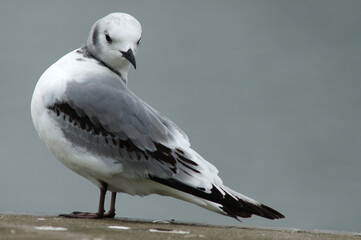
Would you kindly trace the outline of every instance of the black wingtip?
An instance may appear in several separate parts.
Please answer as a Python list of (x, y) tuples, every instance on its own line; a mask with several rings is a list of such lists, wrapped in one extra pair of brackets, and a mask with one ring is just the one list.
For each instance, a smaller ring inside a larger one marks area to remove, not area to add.
[(185, 184), (177, 180), (173, 179), (164, 179), (150, 176), (150, 179), (157, 182), (176, 189), (194, 196), (199, 197), (204, 199), (221, 205), (220, 209), (228, 216), (233, 218), (241, 222), (239, 218), (248, 218), (255, 215), (269, 219), (278, 219), (285, 218), (285, 216), (272, 208), (262, 204), (251, 203), (242, 199), (237, 197), (237, 200), (232, 193), (232, 195), (228, 194), (226, 190), (222, 189), (226, 194), (222, 194), (218, 189), (218, 188), (213, 186), (209, 193), (201, 189), (192, 187)]
[(285, 216), (272, 208), (262, 204), (259, 205), (243, 201), (243, 200), (239, 199), (238, 201), (240, 205), (236, 204), (232, 204), (224, 205), (221, 207), (222, 209), (228, 216), (236, 219), (239, 220), (239, 217), (245, 218), (249, 218), (253, 215), (255, 215), (272, 220), (278, 219), (285, 218)]
[(267, 206), (263, 204), (261, 204), (261, 207), (266, 214), (265, 215), (266, 218), (274, 220), (272, 219), (280, 219), (285, 218), (285, 216), (279, 212), (270, 207)]

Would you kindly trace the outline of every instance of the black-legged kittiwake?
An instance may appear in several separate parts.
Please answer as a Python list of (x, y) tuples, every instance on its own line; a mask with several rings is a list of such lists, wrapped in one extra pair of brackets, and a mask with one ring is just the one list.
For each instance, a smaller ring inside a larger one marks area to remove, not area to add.
[[(99, 210), (95, 213), (74, 212), (63, 216), (77, 218), (99, 218), (115, 216), (115, 201), (117, 192), (143, 196), (151, 194), (170, 196), (193, 203), (212, 211), (238, 219), (240, 217), (247, 218), (253, 214), (270, 219), (285, 218), (281, 213), (225, 186), (218, 175), (218, 170), (191, 148), (188, 137), (178, 126), (138, 97), (127, 87), (128, 71), (132, 64), (136, 69), (135, 55), (140, 44), (142, 31), (140, 23), (133, 17), (124, 13), (112, 13), (97, 21), (92, 27), (86, 44), (64, 56), (45, 71), (36, 85), (31, 102), (31, 112), (34, 125), (41, 138), (52, 152), (65, 166), (91, 181), (100, 188)], [(110, 208), (109, 212), (104, 212), (104, 201), (107, 190), (112, 192)]]

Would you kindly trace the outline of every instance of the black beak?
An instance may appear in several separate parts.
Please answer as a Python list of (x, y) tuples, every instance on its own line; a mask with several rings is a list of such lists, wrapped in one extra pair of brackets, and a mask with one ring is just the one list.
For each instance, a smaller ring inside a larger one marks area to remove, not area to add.
[(133, 53), (132, 49), (129, 48), (127, 52), (121, 51), (119, 52), (121, 52), (123, 57), (127, 59), (134, 67), (136, 70), (136, 62), (135, 57)]

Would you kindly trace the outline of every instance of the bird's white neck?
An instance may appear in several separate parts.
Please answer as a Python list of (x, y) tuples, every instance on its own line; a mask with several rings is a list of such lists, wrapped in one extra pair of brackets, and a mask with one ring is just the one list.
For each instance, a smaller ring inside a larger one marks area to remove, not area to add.
[[(114, 61), (113, 59), (109, 59), (105, 56), (101, 55), (103, 54), (96, 53), (96, 49), (94, 49), (90, 46), (86, 45), (81, 49), (85, 52), (83, 53), (87, 55), (92, 58), (93, 58), (101, 64), (108, 68), (115, 73), (120, 76), (120, 77), (125, 84), (127, 84), (128, 80), (128, 72), (131, 65), (128, 61), (125, 60), (121, 61)], [(112, 64), (109, 63), (114, 63)]]

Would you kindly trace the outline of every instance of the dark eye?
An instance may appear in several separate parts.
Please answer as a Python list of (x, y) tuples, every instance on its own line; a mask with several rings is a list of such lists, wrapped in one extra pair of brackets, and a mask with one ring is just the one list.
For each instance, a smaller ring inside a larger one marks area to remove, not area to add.
[(137, 45), (139, 45), (141, 42), (141, 38), (137, 41)]
[(105, 33), (105, 37), (107, 42), (110, 43), (112, 42), (112, 40), (108, 33)]

